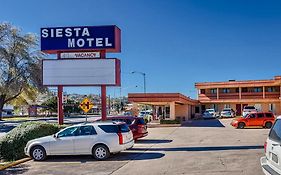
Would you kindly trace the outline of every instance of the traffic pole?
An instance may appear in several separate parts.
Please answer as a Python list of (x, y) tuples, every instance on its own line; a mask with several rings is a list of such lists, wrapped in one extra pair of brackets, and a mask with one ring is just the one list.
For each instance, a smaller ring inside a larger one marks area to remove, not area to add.
[[(106, 95), (106, 85), (101, 85), (101, 108), (102, 106), (101, 117), (102, 121), (108, 120), (107, 119), (107, 109), (106, 100), (107, 102)], [(101, 59), (106, 59), (106, 54), (105, 50), (102, 50), (101, 53)]]

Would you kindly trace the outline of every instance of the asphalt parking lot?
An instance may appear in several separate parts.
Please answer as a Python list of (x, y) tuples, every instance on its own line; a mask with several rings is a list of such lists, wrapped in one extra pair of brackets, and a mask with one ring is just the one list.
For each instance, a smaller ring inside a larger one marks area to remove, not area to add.
[(259, 128), (255, 129), (235, 129), (229, 125), (232, 119), (224, 119), (220, 120), (188, 121), (184, 126), (180, 127), (150, 128), (148, 136), (138, 141), (132, 149), (113, 156), (109, 159), (105, 161), (96, 161), (90, 156), (63, 156), (49, 157), (46, 161), (40, 162), (30, 161), (13, 168), (0, 172), (0, 174), (24, 174), (28, 175), (51, 174), (96, 174), (100, 175), (115, 174), (182, 174), (200, 175), (198, 174), (223, 175), (227, 174), (236, 175), (263, 175), (259, 161), (260, 157), (264, 155), (263, 145), (269, 131), (268, 129), (263, 129)]

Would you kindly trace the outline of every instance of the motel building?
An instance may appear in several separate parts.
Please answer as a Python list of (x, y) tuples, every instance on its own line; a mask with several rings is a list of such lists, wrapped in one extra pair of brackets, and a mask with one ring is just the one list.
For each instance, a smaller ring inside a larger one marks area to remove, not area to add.
[(281, 113), (281, 76), (275, 76), (274, 79), (262, 80), (257, 80), (239, 81), (231, 80), (224, 82), (211, 82), (195, 83), (195, 87), (197, 88), (198, 92), (198, 98), (201, 107), (201, 111), (204, 111), (205, 109), (212, 108), (219, 112), (225, 108), (231, 108), (235, 111), (237, 116), (241, 115), (244, 107), (248, 105), (253, 106), (259, 111), (272, 112), (276, 115), (280, 115)]
[(191, 119), (195, 116), (210, 108), (214, 109), (218, 112), (221, 112), (225, 108), (231, 108), (235, 111), (237, 116), (242, 115), (243, 108), (248, 105), (253, 106), (259, 111), (272, 112), (276, 115), (281, 115), (281, 76), (275, 76), (274, 79), (262, 80), (254, 80), (240, 81), (232, 80), (221, 82), (205, 82), (195, 83), (195, 87), (198, 92), (198, 96), (197, 101), (179, 93), (128, 93), (128, 100), (133, 104), (133, 108), (138, 109), (137, 104), (149, 105), (152, 106), (154, 119), (159, 119), (172, 120), (176, 119), (187, 120)]

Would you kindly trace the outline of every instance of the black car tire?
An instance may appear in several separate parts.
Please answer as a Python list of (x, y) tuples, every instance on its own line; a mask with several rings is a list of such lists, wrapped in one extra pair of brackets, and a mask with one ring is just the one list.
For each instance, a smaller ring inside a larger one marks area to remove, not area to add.
[(266, 122), (265, 124), (265, 128), (271, 129), (270, 128), (272, 127), (272, 123), (270, 122)]
[(30, 156), (36, 161), (40, 161), (45, 160), (47, 156), (46, 153), (45, 149), (41, 146), (35, 146), (31, 148), (30, 152)]
[(237, 128), (242, 129), (245, 127), (245, 123), (242, 122), (238, 123), (238, 124)]
[(95, 159), (99, 160), (103, 160), (107, 159), (110, 155), (110, 152), (107, 146), (102, 144), (99, 144), (95, 146), (94, 147), (92, 150), (92, 154)]

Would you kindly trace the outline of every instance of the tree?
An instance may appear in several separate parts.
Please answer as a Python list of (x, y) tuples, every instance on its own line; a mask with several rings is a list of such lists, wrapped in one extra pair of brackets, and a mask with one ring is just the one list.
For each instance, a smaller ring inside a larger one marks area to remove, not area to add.
[[(73, 113), (80, 113), (82, 111), (80, 107), (79, 106), (79, 102), (75, 102), (74, 100), (69, 99), (65, 105), (64, 103), (64, 113), (68, 114)], [(53, 112), (57, 112), (57, 97), (52, 97), (50, 98), (44, 102), (42, 104), (42, 106), (48, 107), (44, 110), (47, 111), (52, 113)]]
[(24, 94), (27, 96), (35, 90), (43, 91), (44, 89), (41, 82), (41, 63), (40, 61), (43, 55), (40, 51), (37, 50), (38, 40), (36, 36), (32, 34), (22, 34), (22, 31), (8, 23), (2, 23), (0, 26), (0, 84), (0, 119), (2, 119), (2, 113), (4, 104), (9, 103), (13, 100), (20, 96)]

